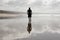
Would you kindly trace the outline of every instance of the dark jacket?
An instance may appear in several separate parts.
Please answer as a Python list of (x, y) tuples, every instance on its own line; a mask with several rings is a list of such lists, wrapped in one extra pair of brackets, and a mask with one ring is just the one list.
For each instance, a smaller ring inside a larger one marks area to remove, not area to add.
[(32, 10), (29, 8), (27, 12), (28, 16), (28, 17), (32, 17)]

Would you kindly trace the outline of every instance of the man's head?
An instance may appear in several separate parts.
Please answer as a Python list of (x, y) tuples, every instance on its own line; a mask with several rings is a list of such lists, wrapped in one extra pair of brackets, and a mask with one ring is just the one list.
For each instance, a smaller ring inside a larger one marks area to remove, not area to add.
[(29, 10), (31, 10), (31, 7), (29, 7)]

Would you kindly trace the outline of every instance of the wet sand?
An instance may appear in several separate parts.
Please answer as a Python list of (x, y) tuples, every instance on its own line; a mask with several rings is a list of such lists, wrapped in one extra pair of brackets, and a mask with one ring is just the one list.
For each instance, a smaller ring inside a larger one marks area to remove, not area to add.
[(16, 13), (0, 13), (0, 19), (6, 19), (15, 18), (23, 15)]
[(16, 18), (8, 19), (0, 19), (0, 40), (60, 40), (60, 15), (57, 15), (57, 17), (54, 13), (53, 15), (51, 14), (46, 14), (48, 15), (42, 14), (33, 14), (32, 18), (31, 19), (31, 25), (32, 29), (30, 33), (30, 35), (27, 30), (29, 19), (28, 21), (27, 14), (22, 14), (22, 15)]

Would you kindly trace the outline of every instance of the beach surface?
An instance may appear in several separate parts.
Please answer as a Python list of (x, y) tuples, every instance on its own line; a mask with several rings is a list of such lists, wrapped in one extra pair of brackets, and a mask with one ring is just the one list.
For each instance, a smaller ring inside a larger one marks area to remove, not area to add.
[[(31, 20), (31, 25), (32, 29), (30, 33), (30, 35), (27, 30), (28, 25), (29, 21), (28, 23), (29, 20), (27, 16), (27, 14), (0, 14), (1, 16), (0, 17), (8, 17), (8, 18), (4, 18), (0, 19), (0, 40), (60, 40), (60, 14), (33, 14)], [(10, 16), (11, 18), (9, 18)], [(12, 17), (13, 17), (14, 18), (12, 18)]]

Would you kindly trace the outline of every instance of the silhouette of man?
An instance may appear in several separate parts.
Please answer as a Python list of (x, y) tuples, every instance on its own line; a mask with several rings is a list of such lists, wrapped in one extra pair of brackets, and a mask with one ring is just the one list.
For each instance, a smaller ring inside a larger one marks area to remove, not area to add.
[(27, 9), (28, 18), (31, 18), (32, 16), (32, 11), (30, 7), (29, 7), (28, 11)]

